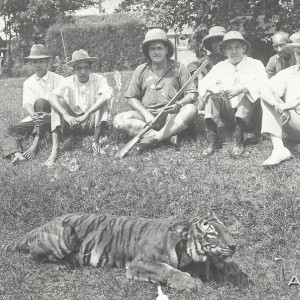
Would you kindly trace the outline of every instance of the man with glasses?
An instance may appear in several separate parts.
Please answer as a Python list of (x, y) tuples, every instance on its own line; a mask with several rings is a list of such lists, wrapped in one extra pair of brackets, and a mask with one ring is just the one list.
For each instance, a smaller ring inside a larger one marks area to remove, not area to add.
[(270, 58), (266, 66), (266, 70), (268, 77), (269, 78), (270, 78), (282, 70), (296, 64), (296, 61), (294, 55), (284, 50), (285, 45), (286, 45), (289, 40), (289, 36), (288, 33), (281, 31), (275, 33), (272, 37), (272, 41), (273, 47), (276, 53), (275, 55)]
[(260, 133), (261, 115), (261, 108), (259, 98), (260, 85), (268, 80), (263, 64), (258, 60), (246, 56), (245, 53), (250, 49), (250, 45), (239, 32), (235, 31), (227, 32), (219, 46), (219, 51), (228, 58), (227, 59), (215, 65), (211, 70), (199, 83), (198, 91), (201, 97), (205, 102), (205, 123), (207, 132), (208, 146), (203, 152), (203, 156), (208, 156), (215, 152), (219, 145), (218, 127), (225, 124), (234, 130), (234, 144), (231, 153), (234, 157), (240, 156), (244, 151), (244, 131)]
[[(188, 69), (183, 65), (170, 59), (174, 53), (174, 47), (171, 41), (167, 38), (167, 34), (161, 29), (155, 28), (148, 31), (142, 44), (141, 49), (148, 62), (138, 66), (133, 75), (125, 96), (132, 110), (118, 114), (114, 120), (114, 127), (125, 132), (130, 136), (134, 137), (144, 128), (146, 124), (154, 120), (155, 117), (185, 83), (190, 77)], [(180, 100), (169, 107), (157, 128), (151, 130), (143, 136), (140, 143), (137, 148), (141, 151), (148, 147), (149, 145), (169, 139), (174, 146), (178, 146), (177, 134), (187, 128), (191, 123), (197, 114), (196, 106), (192, 104), (196, 100), (197, 92), (195, 85), (191, 83)]]
[(99, 140), (107, 125), (108, 109), (108, 101), (112, 96), (112, 90), (109, 86), (105, 77), (91, 72), (93, 62), (97, 60), (96, 56), (91, 58), (85, 50), (81, 49), (75, 51), (72, 55), (72, 60), (67, 64), (74, 68), (75, 74), (65, 78), (53, 92), (50, 98), (50, 103), (53, 109), (51, 121), (51, 125), (53, 144), (51, 153), (45, 164), (50, 167), (53, 165), (58, 154), (59, 139), (64, 130), (69, 129), (73, 131), (79, 131), (86, 134), (93, 133), (92, 149), (95, 153), (99, 153), (100, 149)]
[[(0, 133), (2, 148), (4, 157), (9, 157), (13, 156), (12, 162), (13, 164), (33, 158), (38, 150), (40, 142), (46, 130), (50, 130), (50, 120), (51, 106), (48, 101), (51, 93), (58, 85), (63, 78), (61, 75), (48, 71), (49, 61), (51, 57), (49, 56), (45, 47), (41, 44), (36, 44), (31, 47), (30, 54), (27, 58), (30, 62), (35, 73), (23, 83), (23, 107), (29, 115), (18, 124), (12, 124)], [(22, 149), (21, 140), (31, 134), (34, 138), (32, 145), (24, 153)]]

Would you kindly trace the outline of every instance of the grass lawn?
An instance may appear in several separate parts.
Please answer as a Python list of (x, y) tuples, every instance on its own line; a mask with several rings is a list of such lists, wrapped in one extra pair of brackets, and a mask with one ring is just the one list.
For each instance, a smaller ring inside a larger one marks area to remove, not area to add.
[[(42, 224), (54, 217), (69, 212), (95, 212), (122, 215), (137, 215), (145, 217), (189, 217), (206, 214), (210, 209), (214, 210), (238, 242), (235, 260), (254, 282), (254, 286), (248, 289), (236, 288), (230, 285), (204, 284), (199, 294), (181, 292), (163, 286), (163, 291), (172, 300), (192, 300), (196, 299), (211, 300), (278, 300), (300, 300), (300, 287), (288, 287), (288, 283), (295, 275), (300, 281), (300, 200), (300, 171), (299, 164), (300, 148), (295, 144), (287, 144), (296, 157), (274, 168), (264, 169), (261, 164), (271, 153), (271, 143), (265, 139), (259, 145), (249, 145), (243, 157), (236, 159), (230, 158), (231, 141), (227, 137), (222, 149), (210, 158), (202, 158), (201, 153), (206, 144), (203, 131), (196, 142), (186, 138), (179, 151), (166, 144), (138, 156), (132, 154), (120, 160), (114, 158), (115, 151), (128, 140), (110, 129), (108, 141), (101, 156), (94, 157), (90, 149), (91, 138), (68, 140), (63, 145), (59, 159), (54, 168), (49, 169), (41, 165), (50, 154), (51, 138), (47, 137), (36, 159), (13, 167), (8, 160), (0, 159), (0, 246), (9, 244), (33, 228)], [(94, 299), (155, 299), (157, 295), (157, 285), (126, 280), (125, 270), (104, 268), (97, 269), (88, 267), (77, 269), (72, 269), (59, 265), (36, 262), (19, 253), (0, 251), (0, 300), (49, 299), (53, 300)], [(0, 126), (20, 120), (23, 115), (21, 106), (23, 79), (2, 79), (0, 83)], [(121, 96), (116, 99), (113, 114), (128, 109)], [(128, 84), (131, 72), (122, 73), (122, 95)], [(78, 159), (79, 169), (75, 172), (69, 171), (69, 163), (74, 158)], [(114, 86), (113, 76), (108, 74), (109, 83)]]

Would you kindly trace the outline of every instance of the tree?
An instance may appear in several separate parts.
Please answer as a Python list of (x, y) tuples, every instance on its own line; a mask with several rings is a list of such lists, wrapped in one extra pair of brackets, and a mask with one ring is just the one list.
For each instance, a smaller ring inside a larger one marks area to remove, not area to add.
[(22, 42), (29, 44), (33, 42), (44, 42), (46, 32), (50, 25), (60, 22), (67, 22), (71, 20), (70, 14), (79, 9), (91, 6), (97, 3), (97, 0), (21, 0), (0, 0), (0, 14), (3, 18), (5, 23), (4, 31), (10, 40), (15, 36), (18, 36)]
[(142, 12), (151, 8), (153, 4), (154, 0), (123, 0), (115, 10), (115, 12), (130, 12), (128, 11), (135, 12)]
[[(209, 28), (215, 25), (221, 25), (228, 29), (237, 30), (242, 30), (245, 36), (250, 40), (254, 39), (259, 40), (265, 38), (265, 34), (272, 26), (277, 30), (285, 30), (290, 33), (300, 29), (300, 21), (299, 17), (300, 11), (300, 0), (180, 0), (176, 1), (172, 0), (157, 0), (151, 1), (151, 5), (144, 6), (143, 10), (147, 17), (149, 26), (163, 27), (166, 30), (173, 28), (179, 33), (181, 32), (183, 25), (188, 25), (192, 27), (194, 33), (191, 44), (197, 55), (201, 56), (201, 43)], [(138, 3), (142, 4), (146, 1), (132, 0), (124, 0), (119, 7), (127, 10), (134, 9), (133, 5)], [(263, 18), (264, 24), (261, 23)]]

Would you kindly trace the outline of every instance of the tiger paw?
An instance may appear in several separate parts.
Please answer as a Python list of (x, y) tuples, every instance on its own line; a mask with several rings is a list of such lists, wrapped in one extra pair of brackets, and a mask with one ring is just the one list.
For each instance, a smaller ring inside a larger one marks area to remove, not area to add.
[(177, 289), (182, 290), (194, 291), (198, 289), (202, 284), (200, 280), (193, 278), (188, 273), (182, 272), (178, 271), (180, 272), (176, 272), (169, 278), (168, 283), (168, 285), (172, 287)]

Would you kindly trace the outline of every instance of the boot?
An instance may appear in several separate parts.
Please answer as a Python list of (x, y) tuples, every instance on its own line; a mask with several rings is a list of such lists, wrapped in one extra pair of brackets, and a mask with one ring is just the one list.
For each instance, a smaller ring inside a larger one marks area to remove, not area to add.
[(243, 142), (244, 142), (244, 132), (237, 124), (234, 134), (234, 143), (232, 151), (232, 153), (231, 153), (233, 157), (237, 157), (244, 153), (245, 149)]
[(206, 130), (207, 138), (209, 144), (208, 147), (203, 150), (202, 155), (206, 157), (209, 156), (214, 153), (217, 148), (218, 148), (219, 142), (218, 134), (217, 129), (211, 129), (211, 128)]

